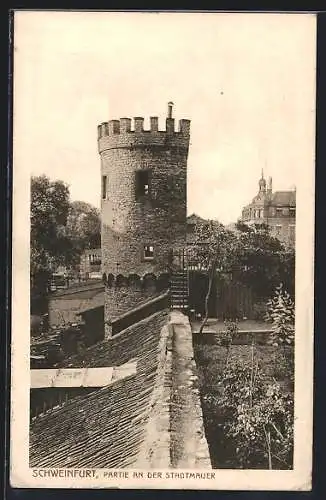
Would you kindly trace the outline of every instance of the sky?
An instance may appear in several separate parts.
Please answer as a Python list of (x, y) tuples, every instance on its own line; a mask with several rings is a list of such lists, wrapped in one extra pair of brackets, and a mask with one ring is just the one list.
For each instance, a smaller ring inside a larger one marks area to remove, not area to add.
[(191, 136), (188, 163), (188, 185), (187, 208), (189, 214), (194, 212), (203, 217), (217, 219), (226, 224), (237, 220), (243, 208), (256, 194), (262, 168), (266, 177), (273, 176), (273, 190), (300, 189), (301, 171), (312, 168), (313, 158), (315, 95), (315, 16), (310, 14), (134, 13), (112, 12), (23, 12), (15, 13), (14, 42), (14, 178), (22, 168), (34, 175), (46, 174), (52, 179), (61, 179), (69, 184), (72, 200), (82, 200), (100, 207), (100, 159), (97, 149), (97, 124), (122, 117), (144, 116), (147, 128), (150, 116), (159, 116), (160, 128), (164, 129), (168, 101), (174, 101), (174, 117), (191, 119)]

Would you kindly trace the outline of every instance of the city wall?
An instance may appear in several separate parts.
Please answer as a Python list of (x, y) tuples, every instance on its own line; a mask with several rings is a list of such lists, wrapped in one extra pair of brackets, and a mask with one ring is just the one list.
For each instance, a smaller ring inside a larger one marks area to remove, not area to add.
[(208, 446), (205, 435), (202, 411), (198, 386), (197, 368), (195, 363), (190, 324), (188, 318), (179, 312), (171, 312), (169, 322), (162, 328), (158, 356), (158, 364), (155, 387), (152, 394), (151, 407), (147, 423), (145, 437), (141, 452), (136, 463), (137, 468), (152, 469), (164, 468), (189, 469), (211, 469), (211, 464)]

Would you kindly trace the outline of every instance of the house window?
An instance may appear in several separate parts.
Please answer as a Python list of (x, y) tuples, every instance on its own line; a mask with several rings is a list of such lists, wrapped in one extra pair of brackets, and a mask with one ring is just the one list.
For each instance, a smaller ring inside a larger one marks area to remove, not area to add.
[(296, 209), (294, 208), (290, 208), (290, 216), (295, 217), (296, 213)]
[(136, 194), (137, 198), (147, 196), (149, 195), (149, 190), (150, 186), (149, 179), (149, 171), (147, 170), (140, 170), (136, 172)]
[(275, 227), (276, 235), (279, 236), (281, 235), (282, 227), (281, 225), (276, 225)]
[(276, 216), (278, 217), (282, 216), (282, 209), (280, 208), (276, 208)]
[(107, 195), (107, 176), (102, 176), (102, 199), (106, 199)]
[(145, 245), (144, 248), (144, 259), (147, 260), (152, 260), (154, 257), (154, 247), (151, 245)]

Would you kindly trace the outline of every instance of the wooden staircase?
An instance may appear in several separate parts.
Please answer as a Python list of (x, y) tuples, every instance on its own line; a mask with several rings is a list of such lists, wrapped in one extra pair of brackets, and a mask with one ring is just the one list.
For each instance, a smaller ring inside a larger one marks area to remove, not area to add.
[(188, 277), (188, 273), (187, 269), (180, 269), (172, 274), (170, 282), (170, 288), (171, 310), (177, 310), (186, 311), (188, 308), (189, 283)]

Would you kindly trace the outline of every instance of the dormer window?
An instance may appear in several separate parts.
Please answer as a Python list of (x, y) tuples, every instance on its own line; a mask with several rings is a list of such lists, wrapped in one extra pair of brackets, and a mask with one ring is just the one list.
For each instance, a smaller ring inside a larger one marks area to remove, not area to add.
[(154, 247), (151, 245), (145, 245), (144, 248), (144, 259), (147, 260), (152, 260), (154, 257)]
[(149, 196), (150, 192), (150, 174), (148, 170), (138, 170), (140, 171), (136, 171), (136, 197), (139, 198)]

